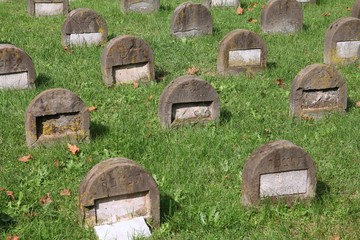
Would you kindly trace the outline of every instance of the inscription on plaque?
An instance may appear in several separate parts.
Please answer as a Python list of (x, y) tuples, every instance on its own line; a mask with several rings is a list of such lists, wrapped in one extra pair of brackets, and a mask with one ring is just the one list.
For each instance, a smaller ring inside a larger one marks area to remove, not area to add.
[(345, 41), (343, 42), (337, 42), (336, 47), (336, 51), (338, 56), (342, 58), (349, 58), (360, 57), (360, 41)]
[(261, 49), (250, 49), (248, 50), (239, 50), (229, 51), (229, 66), (241, 66), (256, 65), (260, 65), (261, 59)]
[(201, 102), (197, 103), (183, 103), (173, 104), (172, 111), (172, 122), (186, 121), (191, 120), (197, 120), (201, 119), (206, 120), (211, 120), (211, 107), (210, 109), (211, 102)]
[(26, 72), (20, 72), (20, 73), (0, 74), (0, 89), (11, 88), (21, 89), (25, 89), (29, 87), (28, 78), (28, 73)]
[(302, 104), (304, 109), (309, 108), (328, 108), (334, 106), (335, 108), (338, 104), (339, 102), (339, 88), (329, 88), (331, 89), (313, 90), (304, 90), (303, 93), (303, 102)]
[(102, 33), (84, 33), (80, 34), (71, 34), (70, 37), (70, 44), (75, 45), (83, 45), (83, 44), (87, 45), (91, 45), (96, 44), (102, 41)]
[(118, 83), (131, 83), (135, 81), (146, 80), (150, 80), (150, 76), (149, 65), (148, 63), (137, 63), (135, 64), (119, 66), (114, 66), (113, 68), (113, 72), (114, 80)]
[(63, 13), (63, 3), (35, 3), (35, 16), (45, 16), (58, 15)]

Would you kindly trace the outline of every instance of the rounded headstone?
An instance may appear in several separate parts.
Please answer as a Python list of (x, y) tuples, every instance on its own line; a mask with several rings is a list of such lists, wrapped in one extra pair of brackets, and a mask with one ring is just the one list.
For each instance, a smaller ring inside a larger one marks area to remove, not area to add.
[(302, 30), (303, 24), (303, 12), (301, 4), (295, 0), (270, 0), (265, 6), (262, 11), (261, 16), (261, 27), (263, 32), (270, 33), (293, 33), (297, 31)]
[(152, 12), (157, 11), (160, 9), (160, 0), (144, 0), (138, 1), (140, 0), (120, 0), (120, 8), (122, 12), (133, 11), (143, 13), (148, 13)]
[(290, 97), (290, 111), (292, 116), (309, 118), (320, 119), (324, 114), (332, 112), (345, 112), (347, 105), (347, 91), (345, 82), (340, 74), (334, 66), (322, 64), (312, 64), (301, 70), (295, 78), (293, 82)]
[(178, 126), (193, 123), (204, 123), (218, 120), (220, 113), (220, 102), (219, 97), (215, 89), (206, 81), (196, 76), (182, 76), (171, 82), (163, 91), (159, 99), (158, 116), (163, 127)]
[(357, 0), (354, 5), (352, 9), (352, 17), (360, 18), (360, 0)]
[(27, 11), (29, 15), (38, 17), (41, 16), (51, 16), (55, 15), (68, 14), (69, 4), (68, 0), (27, 0)]
[(344, 65), (359, 61), (360, 57), (360, 19), (352, 17), (346, 17), (339, 19), (330, 25), (325, 35), (324, 54), (324, 62), (327, 64), (340, 64)]
[(21, 49), (13, 45), (9, 44), (0, 44), (0, 89), (23, 89), (30, 88), (35, 86), (36, 75), (34, 65), (29, 55)]
[(171, 32), (174, 37), (182, 38), (183, 37), (191, 37), (198, 36), (206, 34), (213, 34), (213, 22), (211, 14), (208, 8), (201, 4), (191, 3), (192, 2), (187, 2), (178, 6), (175, 10), (172, 17), (171, 28)]
[(152, 176), (136, 163), (126, 158), (113, 158), (101, 162), (94, 166), (88, 173), (81, 184), (78, 197), (78, 208), (81, 222), (85, 223), (86, 227), (105, 224), (109, 224), (137, 217), (143, 217), (151, 222), (151, 226), (156, 227), (160, 226), (160, 194), (156, 183)]
[(259, 35), (249, 30), (239, 29), (231, 32), (226, 35), (221, 42), (218, 53), (217, 68), (217, 72), (220, 74), (231, 74), (235, 75), (244, 72), (250, 73), (265, 69), (266, 67), (266, 59), (267, 53), (265, 40), (264, 42)]
[(280, 140), (263, 145), (254, 152), (246, 162), (242, 174), (242, 203), (247, 206), (254, 205), (260, 202), (261, 198), (269, 198), (273, 200), (279, 200), (290, 204), (297, 200), (303, 201), (311, 199), (315, 197), (316, 183), (317, 183), (314, 163), (310, 156), (301, 148), (288, 141)]
[(202, 4), (208, 7), (235, 7), (240, 6), (240, 0), (204, 0)]
[(106, 42), (108, 33), (107, 25), (103, 17), (94, 11), (90, 9), (84, 8), (80, 8), (74, 10), (69, 13), (63, 25), (62, 30), (62, 44), (65, 48), (71, 45), (89, 45), (98, 44), (102, 42)]
[(154, 67), (154, 58), (152, 49), (149, 46), (144, 40), (131, 36), (126, 35), (115, 38), (108, 42), (103, 51), (101, 58), (101, 67), (103, 79), (106, 86), (114, 86), (115, 84), (132, 83), (139, 81), (148, 81), (153, 80), (155, 76)]
[(35, 97), (30, 103), (26, 110), (25, 122), (26, 134), (26, 142), (28, 147), (32, 147), (41, 144), (48, 144), (56, 141), (63, 140), (74, 142), (82, 140), (89, 141), (90, 133), (89, 127), (90, 123), (90, 119), (88, 109), (80, 98), (70, 91), (62, 88), (57, 88), (44, 91)]

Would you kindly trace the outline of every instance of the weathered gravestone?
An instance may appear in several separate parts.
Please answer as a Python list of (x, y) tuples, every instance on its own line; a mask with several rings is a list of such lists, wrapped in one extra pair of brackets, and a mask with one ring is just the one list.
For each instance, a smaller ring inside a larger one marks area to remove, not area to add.
[(163, 91), (160, 97), (158, 109), (158, 116), (163, 127), (177, 126), (192, 123), (204, 123), (217, 120), (220, 115), (220, 102), (219, 97), (216, 91), (207, 81), (195, 76), (182, 76), (171, 82)]
[(268, 143), (257, 149), (246, 162), (245, 166), (242, 173), (242, 203), (247, 206), (257, 204), (262, 198), (266, 197), (275, 200), (280, 200), (290, 204), (298, 199), (302, 201), (314, 198), (316, 187), (316, 175), (314, 163), (310, 156), (301, 148), (288, 141), (282, 140)]
[(65, 48), (71, 45), (94, 45), (98, 44), (102, 42), (106, 42), (108, 32), (106, 23), (104, 19), (98, 14), (94, 11), (86, 8), (80, 8), (74, 10), (70, 12), (65, 21), (62, 28), (62, 44)]
[(32, 60), (29, 55), (19, 48), (13, 45), (7, 44), (0, 44), (0, 89), (21, 89), (30, 88), (34, 86), (36, 75), (34, 66)]
[(360, 0), (357, 0), (354, 5), (352, 9), (352, 17), (360, 18)]
[(347, 105), (347, 91), (345, 82), (334, 66), (322, 64), (313, 64), (308, 66), (297, 74), (293, 82), (290, 98), (290, 111), (293, 116), (306, 118), (308, 117), (316, 119), (320, 118), (325, 114), (331, 112), (345, 112)]
[(101, 60), (103, 80), (107, 86), (112, 86), (116, 84), (129, 83), (140, 81), (149, 81), (154, 79), (154, 59), (152, 50), (144, 40), (131, 36), (120, 36), (109, 41), (102, 53)]
[(240, 6), (240, 1), (238, 0), (204, 0), (203, 5), (210, 7), (235, 7)]
[(39, 16), (51, 16), (56, 15), (67, 14), (68, 12), (68, 7), (69, 5), (68, 0), (27, 0), (27, 10), (29, 15), (38, 17)]
[(359, 61), (360, 57), (360, 19), (352, 17), (345, 17), (338, 20), (331, 24), (327, 31), (325, 35), (324, 58), (324, 62), (327, 64), (342, 64), (344, 65)]
[(262, 11), (261, 16), (261, 27), (264, 32), (269, 33), (293, 33), (302, 29), (303, 25), (303, 12), (301, 4), (295, 0), (270, 0), (265, 6)]
[(27, 108), (25, 118), (26, 138), (27, 146), (32, 147), (39, 144), (48, 144), (60, 140), (67, 140), (73, 142), (80, 140), (89, 141), (90, 133), (89, 127), (90, 123), (89, 113), (87, 108), (81, 99), (72, 92), (66, 89), (58, 88), (54, 89), (50, 89), (42, 92), (32, 100)]
[(120, 8), (122, 12), (133, 11), (143, 13), (148, 13), (156, 11), (158, 11), (160, 7), (160, 0), (120, 0)]
[(144, 220), (148, 221), (152, 227), (159, 227), (160, 223), (160, 195), (156, 183), (149, 173), (148, 173), (136, 163), (128, 159), (122, 158), (112, 158), (95, 165), (87, 174), (80, 187), (78, 198), (78, 206), (80, 218), (87, 228), (95, 226), (95, 230), (99, 237), (107, 235), (115, 236), (110, 239), (131, 239), (129, 238), (121, 238), (120, 235), (126, 235), (128, 229), (124, 232), (118, 231), (126, 225), (132, 225), (134, 231), (147, 229), (149, 234), (150, 232)]
[(211, 14), (208, 8), (201, 4), (191, 3), (192, 2), (187, 2), (178, 6), (175, 10), (172, 17), (171, 28), (171, 32), (174, 37), (182, 38), (183, 37), (193, 37), (202, 35), (207, 34), (213, 34), (213, 22)]
[(252, 73), (266, 68), (266, 59), (267, 53), (265, 41), (263, 41), (259, 35), (251, 31), (240, 29), (239, 30), (235, 30), (227, 34), (223, 39), (220, 44), (218, 55), (217, 68), (217, 72), (220, 74), (237, 74), (243, 72)]

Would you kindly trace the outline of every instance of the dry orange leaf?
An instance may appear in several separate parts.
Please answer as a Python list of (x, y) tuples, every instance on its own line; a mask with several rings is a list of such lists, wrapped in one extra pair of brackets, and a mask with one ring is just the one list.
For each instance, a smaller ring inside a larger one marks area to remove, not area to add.
[(15, 197), (13, 191), (6, 191), (6, 195), (10, 197), (14, 200), (15, 200)]
[(61, 196), (70, 196), (71, 194), (70, 190), (69, 189), (65, 189), (65, 188), (61, 190), (60, 193)]
[(356, 102), (356, 107), (360, 107), (360, 102)]
[(330, 12), (326, 12), (322, 14), (320, 15), (322, 16), (330, 16), (332, 14)]
[(153, 98), (153, 95), (150, 95), (149, 98), (150, 101), (153, 100), (154, 96)]
[(56, 159), (55, 161), (54, 159), (54, 165), (57, 169), (58, 167), (59, 169), (60, 161)]
[(285, 85), (283, 79), (277, 79), (275, 83), (277, 85), (280, 87), (285, 88)]
[(249, 17), (248, 22), (252, 23), (256, 23), (257, 21), (257, 20), (253, 18), (250, 18)]
[(8, 236), (7, 235), (6, 240), (20, 240), (20, 237), (16, 235), (10, 235), (12, 236)]
[(242, 15), (244, 10), (243, 11), (243, 7), (242, 9), (239, 5), (236, 11), (237, 15)]
[(252, 6), (255, 7), (259, 4), (255, 2), (256, 3), (252, 3)]
[(92, 107), (88, 107), (88, 111), (90, 112), (98, 110), (97, 109), (97, 107), (95, 106), (90, 106)]
[(24, 162), (29, 162), (29, 161), (32, 157), (30, 154), (19, 158), (18, 159), (19, 161)]
[(139, 84), (136, 80), (133, 84), (134, 89), (135, 89), (139, 87)]
[(350, 7), (345, 8), (348, 10), (346, 11), (352, 11), (352, 8)]
[(73, 155), (74, 153), (74, 155), (80, 151), (80, 149), (75, 145), (70, 144), (68, 143), (69, 150)]
[(68, 47), (63, 47), (66, 52), (70, 53), (70, 54), (74, 52), (73, 50)]
[(51, 203), (52, 202), (52, 198), (51, 200), (50, 196), (48, 192), (46, 195), (40, 198), (40, 201), (42, 205), (46, 205)]
[(199, 69), (195, 68), (196, 67), (192, 67), (187, 70), (188, 75), (193, 75), (197, 73), (198, 71), (199, 73)]

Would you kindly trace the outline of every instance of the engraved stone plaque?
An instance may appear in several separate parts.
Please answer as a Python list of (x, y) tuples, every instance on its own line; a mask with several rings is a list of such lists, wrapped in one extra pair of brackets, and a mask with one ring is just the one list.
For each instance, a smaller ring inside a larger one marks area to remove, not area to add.
[(237, 50), (229, 51), (229, 65), (230, 67), (239, 66), (258, 65), (260, 65), (261, 61), (261, 49), (251, 49), (247, 50)]
[(69, 6), (68, 0), (27, 0), (27, 11), (29, 15), (38, 17), (43, 16), (52, 16), (56, 15), (67, 14), (68, 12), (68, 4)]
[(160, 7), (160, 0), (120, 0), (120, 7), (121, 11), (125, 12), (129, 11), (133, 11), (143, 13), (150, 13), (156, 11), (158, 11)]
[(204, 3), (202, 3), (206, 6), (215, 7), (235, 7), (240, 6), (240, 1), (238, 0), (204, 0)]
[(337, 42), (336, 48), (336, 52), (339, 57), (342, 58), (358, 58), (356, 57), (360, 56), (360, 41), (348, 41), (344, 42)]

